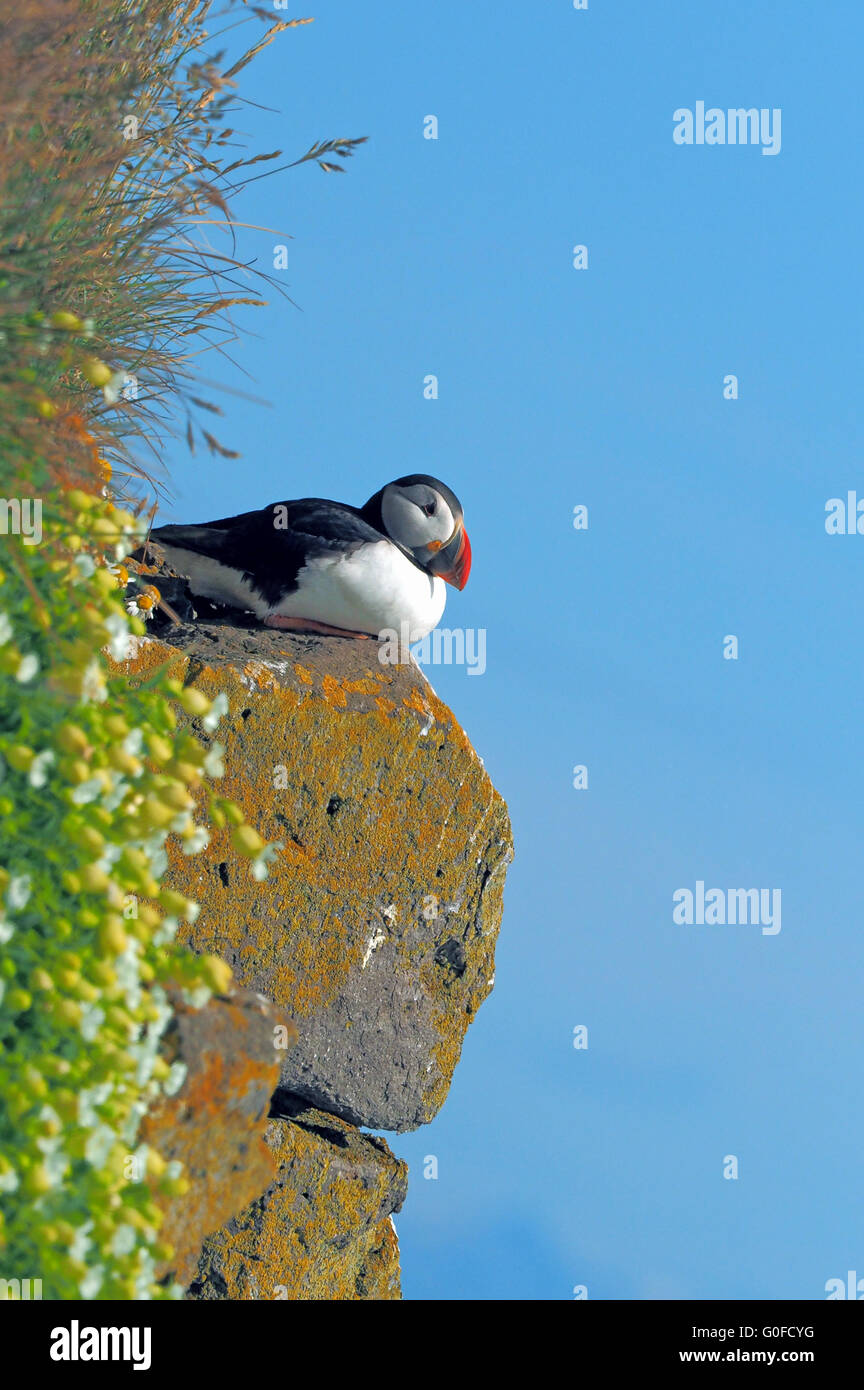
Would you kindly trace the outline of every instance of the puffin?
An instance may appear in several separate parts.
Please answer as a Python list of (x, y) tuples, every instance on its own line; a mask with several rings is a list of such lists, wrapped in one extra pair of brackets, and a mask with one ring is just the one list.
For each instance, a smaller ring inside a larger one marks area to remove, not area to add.
[(471, 548), (459, 499), (444, 482), (425, 474), (409, 474), (385, 485), (360, 508), (327, 499), (305, 498), (271, 504), (260, 509), (201, 524), (158, 526), (151, 533), (174, 571), (187, 577), (193, 595), (251, 612), (268, 627), (352, 638), (379, 637), (385, 630), (408, 634), (409, 643), (419, 641), (435, 628), (445, 609), (447, 583), (462, 591), (471, 569)]

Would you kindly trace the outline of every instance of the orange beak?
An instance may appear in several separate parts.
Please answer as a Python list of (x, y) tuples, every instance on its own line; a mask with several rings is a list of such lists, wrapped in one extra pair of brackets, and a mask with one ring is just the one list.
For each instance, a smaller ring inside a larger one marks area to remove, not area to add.
[(427, 566), (429, 571), (460, 590), (464, 589), (470, 574), (472, 555), (470, 541), (464, 527), (460, 524), (450, 541), (436, 552)]

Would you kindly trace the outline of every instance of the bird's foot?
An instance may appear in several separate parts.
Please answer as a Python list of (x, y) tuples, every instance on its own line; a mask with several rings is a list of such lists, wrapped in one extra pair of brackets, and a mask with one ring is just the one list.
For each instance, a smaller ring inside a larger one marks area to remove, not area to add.
[(348, 630), (304, 618), (273, 614), (264, 618), (264, 625), (275, 629), (294, 631), (301, 633), (315, 633), (357, 639), (370, 640), (371, 634), (363, 632)]

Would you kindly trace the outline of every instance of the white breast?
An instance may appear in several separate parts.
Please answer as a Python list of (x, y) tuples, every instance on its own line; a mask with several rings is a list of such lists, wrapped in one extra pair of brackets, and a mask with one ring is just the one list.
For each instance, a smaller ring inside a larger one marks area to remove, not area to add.
[(418, 568), (395, 546), (386, 540), (365, 544), (343, 555), (316, 558), (301, 569), (298, 575), (298, 590), (284, 598), (270, 611), (280, 615), (309, 618), (338, 627), (377, 635), (385, 628), (401, 636), (401, 624), (408, 623), (409, 642), (419, 641), (437, 625), (446, 604), (446, 588), (444, 582)]
[(365, 544), (346, 553), (313, 559), (298, 572), (298, 589), (273, 606), (260, 596), (238, 571), (211, 558), (160, 542), (168, 561), (179, 573), (188, 575), (193, 593), (252, 612), (261, 619), (274, 614), (311, 619), (336, 627), (378, 635), (384, 629), (390, 629), (401, 639), (403, 622), (408, 624), (408, 642), (417, 642), (435, 628), (443, 613), (446, 601), (445, 582), (419, 569), (394, 545), (384, 540)]

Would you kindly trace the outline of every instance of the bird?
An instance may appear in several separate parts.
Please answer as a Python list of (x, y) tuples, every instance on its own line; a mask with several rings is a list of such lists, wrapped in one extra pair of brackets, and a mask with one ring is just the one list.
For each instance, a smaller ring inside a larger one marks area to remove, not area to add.
[(271, 504), (260, 509), (201, 524), (166, 524), (153, 529), (150, 536), (159, 544), (171, 568), (188, 578), (192, 594), (253, 613), (266, 627), (356, 638), (380, 637), (385, 632), (407, 633), (410, 644), (421, 640), (436, 627), (445, 609), (447, 583), (461, 591), (468, 581), (472, 557), (460, 501), (447, 485), (428, 474), (408, 474), (385, 485), (360, 508), (327, 499), (305, 498)]

